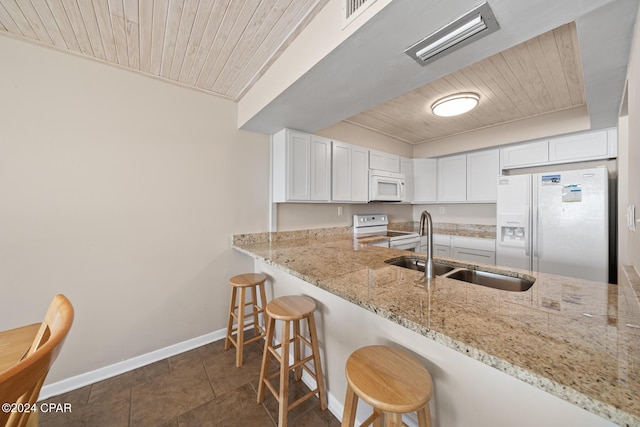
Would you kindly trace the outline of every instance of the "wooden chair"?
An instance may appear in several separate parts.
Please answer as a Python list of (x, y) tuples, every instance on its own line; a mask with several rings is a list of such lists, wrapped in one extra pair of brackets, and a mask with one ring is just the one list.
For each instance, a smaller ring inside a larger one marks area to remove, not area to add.
[(418, 360), (401, 350), (387, 346), (376, 345), (361, 348), (352, 353), (346, 363), (345, 371), (348, 383), (342, 422), (342, 427), (354, 427), (356, 412), (359, 397), (373, 407), (374, 412), (360, 427), (367, 426), (372, 423), (376, 426), (382, 426), (382, 420), (386, 427), (402, 426), (402, 413), (417, 412), (419, 427), (432, 427), (429, 406), (429, 402), (432, 396), (432, 380), (428, 371)]
[[(5, 369), (0, 371), (0, 403), (13, 403), (32, 406), (36, 403), (42, 386), (50, 368), (56, 359), (73, 322), (74, 312), (72, 305), (64, 295), (59, 294), (54, 297), (39, 328), (31, 345), (23, 356), (16, 363)], [(0, 426), (13, 427), (22, 427), (26, 425), (32, 413), (23, 411), (15, 412), (8, 412), (0, 411)], [(26, 331), (30, 327), (24, 327), (0, 333), (0, 342), (11, 348), (10, 338), (17, 336), (16, 331)]]

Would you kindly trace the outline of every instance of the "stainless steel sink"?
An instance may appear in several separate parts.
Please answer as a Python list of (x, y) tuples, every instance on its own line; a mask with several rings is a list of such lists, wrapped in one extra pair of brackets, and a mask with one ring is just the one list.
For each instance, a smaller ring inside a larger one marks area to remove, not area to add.
[(501, 290), (517, 292), (522, 292), (528, 290), (533, 285), (534, 281), (523, 278), (512, 277), (504, 275), (475, 270), (460, 269), (446, 276), (448, 278), (462, 281)]
[[(396, 258), (384, 261), (386, 263), (392, 265), (423, 272), (425, 271), (425, 258), (415, 257), (402, 257), (400, 258)], [(443, 275), (455, 269), (455, 267), (435, 262), (434, 264), (435, 270), (435, 275)]]

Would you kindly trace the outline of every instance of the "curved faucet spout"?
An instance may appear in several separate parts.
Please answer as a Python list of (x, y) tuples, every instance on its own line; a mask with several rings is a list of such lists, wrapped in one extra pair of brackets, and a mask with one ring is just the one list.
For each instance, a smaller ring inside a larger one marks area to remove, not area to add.
[(425, 265), (425, 275), (426, 279), (430, 279), (435, 277), (435, 269), (433, 259), (433, 228), (432, 219), (430, 213), (426, 210), (422, 212), (420, 222), (420, 235), (423, 236), (425, 235), (425, 222), (427, 227), (427, 259)]

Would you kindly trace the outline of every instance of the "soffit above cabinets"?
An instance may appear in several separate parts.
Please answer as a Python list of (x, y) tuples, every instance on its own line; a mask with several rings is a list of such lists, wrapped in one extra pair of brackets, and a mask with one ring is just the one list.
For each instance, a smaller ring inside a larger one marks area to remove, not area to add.
[[(490, 126), (585, 105), (586, 101), (581, 61), (575, 23), (569, 23), (455, 72), (351, 117), (344, 121), (390, 136), (408, 143), (415, 144)], [(431, 105), (439, 99), (457, 92), (474, 92), (480, 95), (480, 103), (474, 110), (456, 117), (438, 117), (431, 112)]]
[(329, 0), (188, 0), (184, 1), (156, 0), (0, 0), (0, 33), (114, 64), (152, 76), (200, 89), (233, 100), (238, 100), (261, 76), (269, 66)]

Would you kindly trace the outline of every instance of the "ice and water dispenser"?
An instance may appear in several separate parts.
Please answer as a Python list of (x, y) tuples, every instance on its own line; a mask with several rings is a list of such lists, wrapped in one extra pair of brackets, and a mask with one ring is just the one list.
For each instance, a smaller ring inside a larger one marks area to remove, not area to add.
[(525, 247), (527, 230), (527, 220), (526, 216), (511, 215), (507, 216), (500, 216), (498, 225), (499, 229), (499, 237), (498, 235), (499, 244), (507, 246), (521, 247)]

